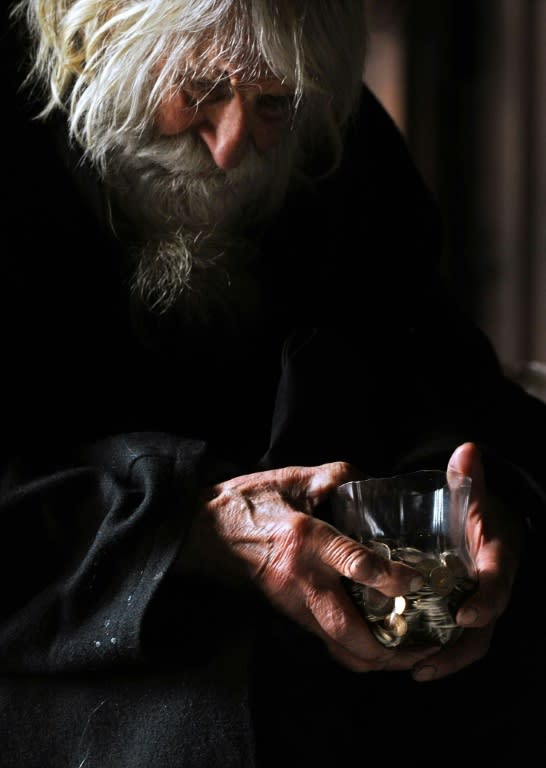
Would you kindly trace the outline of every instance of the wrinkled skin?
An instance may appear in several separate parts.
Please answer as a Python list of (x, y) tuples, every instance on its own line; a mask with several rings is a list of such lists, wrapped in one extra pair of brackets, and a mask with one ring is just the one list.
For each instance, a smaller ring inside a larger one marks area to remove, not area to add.
[(469, 545), (478, 572), (478, 590), (458, 609), (457, 622), (468, 629), (451, 648), (387, 649), (374, 638), (364, 619), (344, 588), (342, 577), (349, 578), (393, 596), (415, 591), (423, 581), (417, 571), (402, 563), (385, 559), (312, 514), (337, 486), (350, 480), (362, 479), (362, 473), (342, 461), (312, 467), (294, 466), (236, 477), (212, 487), (203, 501), (181, 559), (185, 567), (212, 568), (227, 579), (235, 578), (252, 581), (271, 603), (297, 623), (322, 639), (335, 661), (356, 672), (383, 670), (410, 670), (416, 680), (430, 680), (448, 676), (486, 655), (497, 620), (508, 604), (517, 567), (519, 552), (519, 536), (516, 521), (486, 494), (480, 453), (474, 444), (466, 443), (455, 449), (447, 468), (472, 477), (472, 493), (469, 506), (467, 529)]

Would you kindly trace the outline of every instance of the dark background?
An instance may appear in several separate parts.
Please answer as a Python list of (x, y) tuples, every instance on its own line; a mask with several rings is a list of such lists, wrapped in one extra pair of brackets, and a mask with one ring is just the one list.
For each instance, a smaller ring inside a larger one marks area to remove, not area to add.
[(403, 130), (415, 160), (439, 202), (444, 219), (446, 239), (444, 263), (467, 310), (492, 339), (502, 361), (509, 366), (534, 361), (546, 367), (546, 0), (366, 0), (370, 21), (369, 54), (365, 78)]

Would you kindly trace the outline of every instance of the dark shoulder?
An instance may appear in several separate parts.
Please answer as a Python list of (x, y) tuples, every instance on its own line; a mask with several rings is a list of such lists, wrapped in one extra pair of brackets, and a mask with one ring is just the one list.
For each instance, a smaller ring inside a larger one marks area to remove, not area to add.
[(425, 205), (429, 210), (436, 207), (436, 202), (430, 190), (425, 183), (412, 155), (406, 138), (385, 107), (368, 86), (363, 85), (358, 107), (346, 126), (344, 153), (340, 169), (342, 175), (358, 177), (366, 189), (372, 187), (373, 195), (387, 194), (392, 201), (411, 203), (408, 199), (408, 194), (419, 204)]
[(442, 226), (441, 215), (436, 199), (425, 182), (415, 162), (405, 137), (378, 98), (367, 86), (363, 85), (360, 101), (357, 109), (346, 128), (344, 150), (339, 168), (323, 185), (323, 192), (333, 213), (353, 240), (367, 244), (367, 251), (372, 257), (405, 264), (413, 259), (415, 266), (438, 263), (442, 244)]

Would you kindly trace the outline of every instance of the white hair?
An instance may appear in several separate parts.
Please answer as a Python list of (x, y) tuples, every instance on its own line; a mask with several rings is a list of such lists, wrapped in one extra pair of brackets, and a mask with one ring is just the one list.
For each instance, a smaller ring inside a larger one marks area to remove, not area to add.
[[(66, 112), (69, 134), (102, 177), (112, 213), (113, 228), (129, 218), (134, 248), (133, 292), (142, 305), (161, 314), (172, 308), (203, 321), (256, 305), (256, 289), (246, 265), (255, 251), (247, 228), (259, 226), (279, 209), (293, 175), (301, 176), (308, 156), (320, 145), (321, 174), (331, 172), (340, 160), (344, 128), (356, 105), (361, 88), (366, 44), (364, 0), (18, 0), (13, 16), (25, 22), (33, 48), (27, 84), (42, 89), (41, 118), (60, 108)], [(160, 104), (189, 79), (207, 77), (226, 66), (246, 80), (274, 77), (294, 92), (292, 126), (278, 146), (261, 155), (250, 146), (239, 167), (229, 170), (218, 169), (204, 146), (188, 131), (176, 136), (157, 136), (156, 117)]]
[[(210, 70), (218, 62), (228, 62), (249, 76), (269, 73), (294, 89), (296, 110), (308, 127), (306, 142), (329, 141), (334, 167), (341, 147), (341, 130), (356, 104), (362, 80), (366, 42), (364, 0), (20, 0), (15, 14), (25, 17), (36, 47), (31, 79), (45, 87), (44, 116), (58, 105), (68, 110), (70, 132), (100, 167), (121, 135), (143, 136), (149, 132), (162, 97), (174, 88), (182, 88), (186, 77), (195, 75), (200, 66)], [(191, 74), (186, 68), (191, 60)]]

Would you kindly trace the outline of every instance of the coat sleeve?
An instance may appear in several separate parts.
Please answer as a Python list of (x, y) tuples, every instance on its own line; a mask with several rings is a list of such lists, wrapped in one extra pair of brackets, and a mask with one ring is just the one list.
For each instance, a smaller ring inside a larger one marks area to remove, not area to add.
[(2, 591), (2, 617), (0, 625), (0, 668), (14, 672), (50, 672), (100, 668), (143, 661), (147, 655), (142, 639), (147, 612), (175, 559), (191, 519), (196, 479), (204, 462), (204, 445), (200, 442), (175, 438), (169, 435), (148, 433), (110, 437), (72, 452), (71, 458), (57, 463), (55, 471), (34, 466), (22, 455), (5, 467), (0, 505), (2, 532), (0, 563)]
[[(169, 351), (149, 349), (133, 331), (123, 249), (110, 230), (105, 231), (99, 214), (103, 200), (82, 172), (74, 175), (63, 146), (59, 152), (56, 127), (35, 119), (39, 106), (21, 86), (20, 51), (12, 36), (3, 36), (0, 57), (5, 69), (5, 110), (10, 114), (4, 179), (9, 186), (1, 212), (2, 254), (0, 261), (0, 413), (0, 672), (25, 674), (71, 672), (141, 664), (162, 658), (168, 641), (173, 648), (192, 634), (195, 647), (203, 647), (202, 636), (217, 637), (203, 622), (203, 615), (219, 616), (207, 608), (216, 593), (205, 585), (182, 583), (173, 566), (192, 520), (195, 494), (219, 467), (214, 457), (223, 450), (210, 448), (210, 434), (200, 429), (202, 412), (214, 423), (214, 415), (193, 367), (186, 359), (186, 338), (176, 340), (177, 358)], [(194, 402), (197, 398), (206, 402), (200, 412)]]

